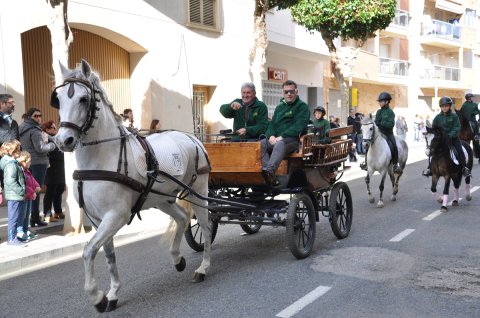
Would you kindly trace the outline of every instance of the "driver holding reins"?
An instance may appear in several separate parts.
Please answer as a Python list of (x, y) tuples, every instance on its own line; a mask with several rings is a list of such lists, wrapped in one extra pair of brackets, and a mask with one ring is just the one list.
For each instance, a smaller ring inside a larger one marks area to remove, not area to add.
[(377, 100), (381, 108), (376, 112), (375, 123), (379, 129), (385, 136), (390, 147), (392, 155), (393, 171), (396, 174), (402, 174), (402, 169), (398, 163), (398, 150), (395, 137), (393, 133), (393, 128), (395, 125), (395, 115), (393, 111), (389, 106), (390, 102), (392, 99), (391, 95), (387, 92), (381, 92)]
[(471, 126), (474, 130), (475, 140), (479, 140), (480, 136), (478, 126), (476, 119), (476, 115), (480, 115), (480, 112), (478, 108), (478, 104), (473, 102), (472, 99), (474, 95), (468, 92), (465, 96), (466, 101), (463, 104), (460, 110), (464, 115), (467, 119), (468, 118)]
[[(471, 172), (466, 166), (466, 160), (465, 156), (459, 136), (460, 128), (460, 122), (458, 117), (452, 110), (453, 101), (449, 96), (444, 96), (439, 100), (439, 104), (441, 111), (433, 120), (432, 127), (441, 127), (447, 133), (451, 140), (452, 145), (455, 147), (458, 155), (458, 160), (462, 169), (463, 177), (471, 177)], [(430, 165), (430, 159), (429, 162), (429, 166), (426, 171), (423, 172), (423, 175), (427, 176), (431, 176)]]

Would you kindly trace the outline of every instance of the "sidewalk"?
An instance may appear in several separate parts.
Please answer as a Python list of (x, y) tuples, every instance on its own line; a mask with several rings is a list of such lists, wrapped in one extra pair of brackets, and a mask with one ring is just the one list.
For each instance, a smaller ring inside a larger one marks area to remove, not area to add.
[[(27, 247), (11, 247), (6, 244), (7, 235), (7, 207), (0, 207), (0, 280), (14, 276), (81, 256), (84, 247), (92, 236), (94, 231), (73, 236), (69, 235), (63, 235), (63, 220), (49, 224), (45, 227), (38, 227), (32, 228), (40, 237), (28, 243)], [(115, 236), (115, 245), (118, 246), (145, 239), (164, 233), (169, 223), (169, 216), (156, 209), (141, 211), (142, 221), (137, 218), (133, 220), (131, 225), (125, 225)], [(351, 163), (347, 161), (346, 165), (350, 166), (342, 176), (341, 181), (347, 181), (366, 176), (366, 172), (359, 169), (359, 163), (364, 160), (364, 156), (357, 156), (359, 161)], [(426, 159), (424, 142), (410, 143), (408, 164)]]

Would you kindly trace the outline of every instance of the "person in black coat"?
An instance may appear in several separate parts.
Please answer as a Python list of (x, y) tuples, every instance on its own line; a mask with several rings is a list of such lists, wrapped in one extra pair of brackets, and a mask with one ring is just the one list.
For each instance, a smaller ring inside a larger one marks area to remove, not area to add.
[[(43, 206), (45, 215), (51, 215), (50, 220), (54, 222), (59, 219), (64, 219), (65, 215), (62, 211), (62, 195), (66, 187), (65, 174), (64, 154), (57, 147), (53, 151), (49, 152), (49, 166), (47, 169), (45, 181), (46, 186), (46, 190), (43, 201)], [(51, 121), (47, 121), (42, 126), (42, 130), (46, 132), (48, 135), (53, 137), (57, 132), (55, 124)], [(53, 204), (54, 213), (51, 213), (52, 205)]]

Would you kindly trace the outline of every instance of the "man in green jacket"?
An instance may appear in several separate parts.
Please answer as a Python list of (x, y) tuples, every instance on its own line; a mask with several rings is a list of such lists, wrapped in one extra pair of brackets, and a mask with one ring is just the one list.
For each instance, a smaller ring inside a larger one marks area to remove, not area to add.
[(478, 104), (473, 102), (472, 99), (474, 95), (468, 92), (465, 96), (466, 101), (463, 104), (460, 110), (466, 118), (468, 118), (470, 125), (474, 130), (475, 138), (476, 140), (480, 139), (480, 137), (477, 123), (476, 116), (480, 114), (480, 112), (478, 108)]
[(393, 128), (395, 125), (395, 115), (392, 109), (390, 109), (389, 105), (392, 98), (388, 92), (381, 92), (377, 100), (381, 108), (377, 112), (375, 118), (375, 123), (379, 129), (385, 136), (391, 148), (392, 156), (393, 170), (395, 174), (401, 174), (402, 170), (398, 163), (398, 150), (395, 137), (393, 133)]
[(259, 136), (264, 133), (268, 125), (268, 110), (266, 105), (256, 97), (255, 85), (249, 81), (241, 85), (241, 98), (235, 100), (228, 104), (225, 104), (220, 107), (220, 113), (226, 118), (234, 118), (233, 129), (235, 133), (231, 140), (258, 140)]
[(294, 81), (288, 80), (282, 84), (284, 97), (276, 107), (272, 120), (269, 124), (265, 134), (266, 138), (261, 140), (262, 166), (262, 174), (266, 182), (272, 186), (276, 186), (280, 184), (275, 175), (279, 165), (285, 155), (293, 152), (299, 148), (300, 135), (305, 134), (307, 130), (310, 114), (308, 105), (298, 97), (297, 85)]

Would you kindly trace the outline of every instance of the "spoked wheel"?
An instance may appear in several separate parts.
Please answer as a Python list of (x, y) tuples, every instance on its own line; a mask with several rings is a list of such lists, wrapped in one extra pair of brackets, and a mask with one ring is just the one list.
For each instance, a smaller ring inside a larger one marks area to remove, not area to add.
[(334, 185), (330, 195), (329, 210), (330, 213), (329, 218), (330, 224), (333, 232), (337, 238), (342, 239), (347, 237), (350, 231), (352, 223), (352, 218), (353, 210), (351, 193), (349, 188), (347, 184), (343, 182), (339, 182)]
[(286, 227), (287, 233), (287, 238), (289, 249), (296, 258), (301, 259), (308, 257), (313, 249), (316, 231), (316, 222), (314, 206), (309, 196), (304, 193), (298, 193), (290, 201), (287, 213)]
[[(191, 220), (185, 232), (185, 237), (186, 241), (191, 248), (196, 251), (199, 252), (204, 250), (204, 239), (203, 232), (197, 219), (195, 215)], [(215, 239), (218, 227), (218, 222), (213, 220), (209, 220), (211, 228), (211, 242), (213, 243), (214, 239)]]
[[(241, 228), (243, 229), (245, 233), (249, 234), (253, 234), (257, 233), (260, 229), (262, 225), (263, 224), (259, 223), (257, 224), (240, 224)], [(255, 215), (255, 213), (252, 213), (250, 214)]]

